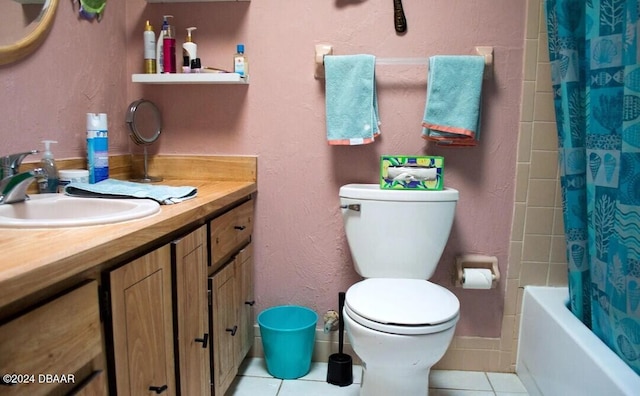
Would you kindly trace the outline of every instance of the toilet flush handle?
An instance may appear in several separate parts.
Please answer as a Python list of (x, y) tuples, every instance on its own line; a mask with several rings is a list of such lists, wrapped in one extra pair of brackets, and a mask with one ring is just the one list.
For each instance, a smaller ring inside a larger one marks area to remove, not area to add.
[(347, 209), (355, 211), (360, 211), (361, 209), (361, 205), (359, 204), (351, 204), (347, 205), (341, 205), (340, 208), (343, 209)]

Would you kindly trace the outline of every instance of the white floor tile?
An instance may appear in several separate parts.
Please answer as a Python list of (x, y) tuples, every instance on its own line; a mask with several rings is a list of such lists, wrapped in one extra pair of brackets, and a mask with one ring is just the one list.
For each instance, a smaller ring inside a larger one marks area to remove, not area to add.
[(273, 378), (268, 372), (266, 367), (265, 360), (261, 358), (246, 358), (242, 363), (238, 371), (238, 375), (260, 377)]
[(487, 373), (487, 376), (495, 392), (525, 393), (527, 393), (526, 389), (516, 374), (508, 373)]
[(360, 387), (359, 384), (353, 384), (347, 387), (341, 387), (329, 384), (326, 382), (318, 381), (296, 380), (284, 380), (280, 390), (278, 396), (347, 396), (359, 396)]
[(494, 392), (490, 391), (465, 390), (458, 389), (429, 389), (429, 396), (494, 396)]
[(429, 385), (430, 388), (439, 389), (473, 390), (480, 391), (492, 391), (492, 388), (486, 375), (482, 372), (461, 371), (449, 370), (432, 370), (430, 374)]
[(232, 384), (225, 394), (225, 396), (277, 396), (282, 383), (282, 380), (271, 378), (244, 376), (237, 376)]

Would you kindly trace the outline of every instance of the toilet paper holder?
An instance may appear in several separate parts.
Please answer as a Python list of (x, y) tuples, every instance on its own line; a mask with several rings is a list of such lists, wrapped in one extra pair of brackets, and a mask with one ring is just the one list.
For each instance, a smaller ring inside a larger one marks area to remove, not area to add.
[(464, 279), (464, 269), (476, 268), (477, 269), (489, 269), (492, 274), (492, 281), (491, 288), (495, 288), (500, 279), (500, 274), (498, 266), (498, 257), (475, 254), (468, 254), (456, 257), (455, 287), (463, 287)]

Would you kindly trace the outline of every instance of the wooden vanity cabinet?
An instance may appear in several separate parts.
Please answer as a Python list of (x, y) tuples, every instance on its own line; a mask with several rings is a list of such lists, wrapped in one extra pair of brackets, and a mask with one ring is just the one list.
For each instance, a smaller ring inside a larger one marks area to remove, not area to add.
[[(0, 326), (0, 371), (3, 375), (2, 380), (9, 379), (14, 385), (0, 384), (0, 395), (21, 395), (82, 394), (90, 388), (92, 395), (107, 395), (106, 382), (101, 368), (103, 360), (103, 351), (97, 281), (90, 281), (14, 318)], [(3, 376), (9, 374), (8, 379)]]
[(146, 395), (158, 393), (165, 395), (223, 395), (235, 377), (237, 370), (253, 343), (253, 249), (250, 242), (253, 222), (253, 200), (248, 200), (182, 237), (110, 272), (103, 278), (109, 292), (111, 318), (110, 325), (113, 348), (111, 387), (120, 395)]

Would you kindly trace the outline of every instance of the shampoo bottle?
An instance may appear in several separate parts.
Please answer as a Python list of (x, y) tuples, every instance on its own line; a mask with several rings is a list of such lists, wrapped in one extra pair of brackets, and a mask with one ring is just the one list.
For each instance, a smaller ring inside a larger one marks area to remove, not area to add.
[(109, 175), (108, 154), (108, 141), (107, 114), (103, 113), (96, 114), (94, 113), (87, 113), (87, 150), (89, 177), (89, 183), (96, 183), (103, 180), (108, 179)]
[(182, 46), (183, 48), (183, 57), (189, 57), (189, 65), (193, 59), (197, 58), (197, 44), (193, 40), (192, 35), (192, 31), (198, 29), (195, 27), (190, 27), (186, 29), (187, 31), (187, 35), (185, 41)]
[(246, 77), (248, 74), (248, 60), (244, 53), (244, 44), (237, 44), (237, 52), (234, 56), (234, 73), (238, 74), (242, 77)]
[(146, 21), (145, 29), (143, 34), (144, 52), (144, 73), (149, 74), (156, 73), (156, 40), (152, 25), (151, 26), (149, 20)]
[(156, 73), (162, 73), (164, 72), (163, 68), (164, 64), (163, 47), (164, 37), (169, 26), (168, 19), (174, 17), (171, 15), (163, 15), (163, 21), (161, 30), (156, 41)]
[(45, 150), (41, 160), (40, 166), (46, 173), (47, 177), (45, 181), (39, 183), (39, 193), (58, 193), (58, 188), (59, 180), (58, 173), (54, 158), (49, 145), (58, 141), (48, 140), (43, 140), (42, 142), (45, 146)]
[(163, 38), (163, 74), (172, 73), (176, 73), (177, 69), (176, 60), (176, 46), (175, 31), (174, 26), (168, 25)]

